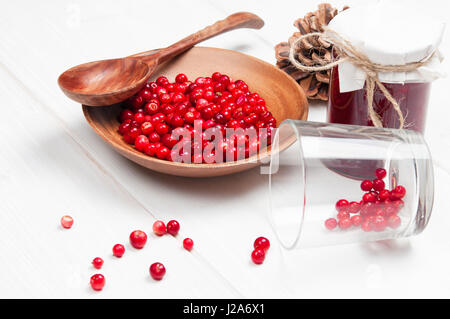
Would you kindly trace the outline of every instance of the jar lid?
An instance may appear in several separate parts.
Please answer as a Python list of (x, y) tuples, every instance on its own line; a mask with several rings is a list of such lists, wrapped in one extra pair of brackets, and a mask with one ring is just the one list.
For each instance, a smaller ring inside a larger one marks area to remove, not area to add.
[[(391, 3), (387, 1), (381, 1), (373, 4), (352, 7), (338, 14), (329, 24), (329, 28), (337, 33), (350, 42), (359, 50), (368, 56), (372, 62), (384, 65), (402, 65), (413, 62), (418, 62), (428, 59), (436, 52), (427, 64), (411, 72), (379, 72), (380, 82), (391, 83), (424, 82), (430, 82), (444, 75), (440, 66), (442, 58), (437, 50), (441, 42), (445, 28), (445, 23), (434, 18), (425, 16), (422, 11), (410, 4)], [(348, 62), (339, 63), (340, 92), (347, 92), (362, 89), (365, 83), (366, 75), (363, 70)], [(333, 37), (325, 32), (328, 41), (333, 42)]]

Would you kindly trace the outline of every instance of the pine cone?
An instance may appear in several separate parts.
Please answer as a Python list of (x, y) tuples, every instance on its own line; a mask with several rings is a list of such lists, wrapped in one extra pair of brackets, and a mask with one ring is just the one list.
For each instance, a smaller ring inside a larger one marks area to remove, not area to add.
[[(281, 42), (275, 46), (275, 52), (277, 61), (276, 65), (290, 75), (301, 85), (309, 99), (316, 99), (328, 101), (328, 88), (331, 71), (311, 72), (304, 72), (298, 69), (289, 62), (289, 55), (290, 45), (297, 37), (310, 33), (323, 31), (322, 27), (327, 25), (339, 12), (328, 3), (321, 3), (317, 11), (308, 13), (304, 18), (297, 19), (294, 24), (300, 32), (296, 32), (289, 38), (288, 42)], [(331, 62), (332, 44), (318, 36), (311, 38), (302, 40), (298, 46), (296, 53), (296, 58), (304, 64), (309, 66), (324, 64)], [(344, 10), (349, 7), (344, 7)]]

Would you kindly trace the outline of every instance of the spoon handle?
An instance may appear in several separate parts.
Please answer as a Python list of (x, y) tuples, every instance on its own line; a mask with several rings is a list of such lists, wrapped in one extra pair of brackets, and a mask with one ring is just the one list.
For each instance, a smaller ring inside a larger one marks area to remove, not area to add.
[(196, 44), (215, 36), (235, 29), (244, 28), (260, 29), (264, 26), (264, 21), (256, 15), (248, 12), (239, 12), (231, 15), (226, 18), (215, 23), (177, 42), (166, 48), (160, 50), (155, 53), (156, 50), (148, 51), (133, 55), (133, 57), (138, 57), (145, 62), (151, 62), (157, 60), (159, 64), (168, 60), (191, 48)]

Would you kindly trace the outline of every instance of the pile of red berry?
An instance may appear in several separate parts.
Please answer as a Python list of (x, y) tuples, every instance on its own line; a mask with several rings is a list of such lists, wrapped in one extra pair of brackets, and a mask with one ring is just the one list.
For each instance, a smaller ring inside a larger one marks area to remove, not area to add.
[(405, 204), (402, 199), (405, 195), (406, 191), (404, 187), (400, 185), (390, 191), (385, 188), (385, 183), (383, 180), (386, 176), (386, 169), (379, 168), (374, 172), (377, 178), (372, 181), (368, 180), (364, 180), (361, 184), (361, 189), (365, 192), (360, 202), (354, 201), (350, 202), (344, 199), (339, 200), (336, 204), (337, 218), (330, 218), (325, 221), (325, 227), (331, 231), (337, 227), (343, 230), (353, 227), (360, 227), (363, 231), (368, 232), (372, 231), (379, 232), (383, 231), (388, 227), (394, 229), (399, 227), (401, 223), (401, 219), (398, 214)]
[(250, 157), (271, 143), (271, 138), (276, 127), (276, 120), (268, 110), (264, 99), (257, 93), (250, 92), (247, 84), (241, 80), (233, 81), (229, 76), (216, 72), (210, 77), (199, 77), (193, 82), (188, 80), (187, 76), (179, 73), (172, 84), (164, 75), (160, 77), (154, 82), (149, 82), (135, 95), (124, 102), (124, 108), (119, 116), (120, 124), (118, 131), (123, 137), (125, 142), (134, 145), (136, 149), (150, 156), (164, 160), (193, 163), (216, 163), (241, 159)]

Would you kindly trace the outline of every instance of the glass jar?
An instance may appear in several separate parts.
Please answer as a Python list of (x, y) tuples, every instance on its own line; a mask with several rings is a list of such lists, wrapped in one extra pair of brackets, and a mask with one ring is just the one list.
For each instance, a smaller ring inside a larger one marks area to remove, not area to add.
[[(332, 123), (349, 124), (365, 126), (374, 126), (368, 114), (368, 102), (365, 87), (361, 89), (353, 91), (340, 93), (339, 76), (338, 65), (332, 69), (329, 90), (329, 97), (327, 113), (327, 122)], [(431, 83), (383, 83), (391, 95), (398, 103), (402, 112), (405, 117), (405, 128), (415, 130), (423, 134), (425, 129), (426, 117), (429, 99), (430, 89)], [(379, 116), (381, 120), (383, 127), (390, 128), (399, 128), (400, 124), (399, 117), (392, 105), (377, 86), (374, 92), (373, 105), (374, 109)]]
[[(443, 38), (445, 27), (444, 21), (424, 12), (413, 5), (386, 0), (382, 0), (369, 4), (359, 4), (339, 13), (330, 22), (322, 37), (334, 44), (332, 56), (341, 62), (331, 70), (329, 89), (329, 97), (327, 115), (328, 122), (333, 123), (369, 126), (374, 126), (369, 115), (366, 88), (367, 71), (359, 64), (346, 59), (346, 55), (356, 58), (354, 52), (358, 52), (374, 64), (380, 66), (389, 66), (389, 70), (378, 72), (377, 77), (399, 105), (404, 119), (404, 128), (424, 133), (430, 92), (431, 82), (443, 76), (439, 46)], [(380, 118), (382, 126), (388, 128), (400, 128), (399, 115), (377, 85), (375, 85), (373, 107)], [(402, 67), (420, 62), (425, 63), (405, 72)], [(336, 56), (335, 52), (341, 52), (340, 56)], [(349, 52), (349, 42), (352, 48)]]
[[(434, 194), (433, 170), (431, 157), (427, 146), (421, 134), (411, 130), (402, 130), (346, 125), (287, 120), (283, 122), (277, 130), (272, 147), (270, 167), (270, 218), (274, 229), (282, 245), (286, 248), (310, 247), (328, 245), (382, 240), (410, 236), (422, 232), (430, 218)], [(377, 181), (372, 191), (361, 189), (361, 181), (350, 177), (346, 173), (350, 169), (359, 168), (359, 173), (370, 181), (377, 179), (375, 169), (384, 169), (386, 173), (383, 182)], [(341, 198), (346, 201), (336, 204)]]

